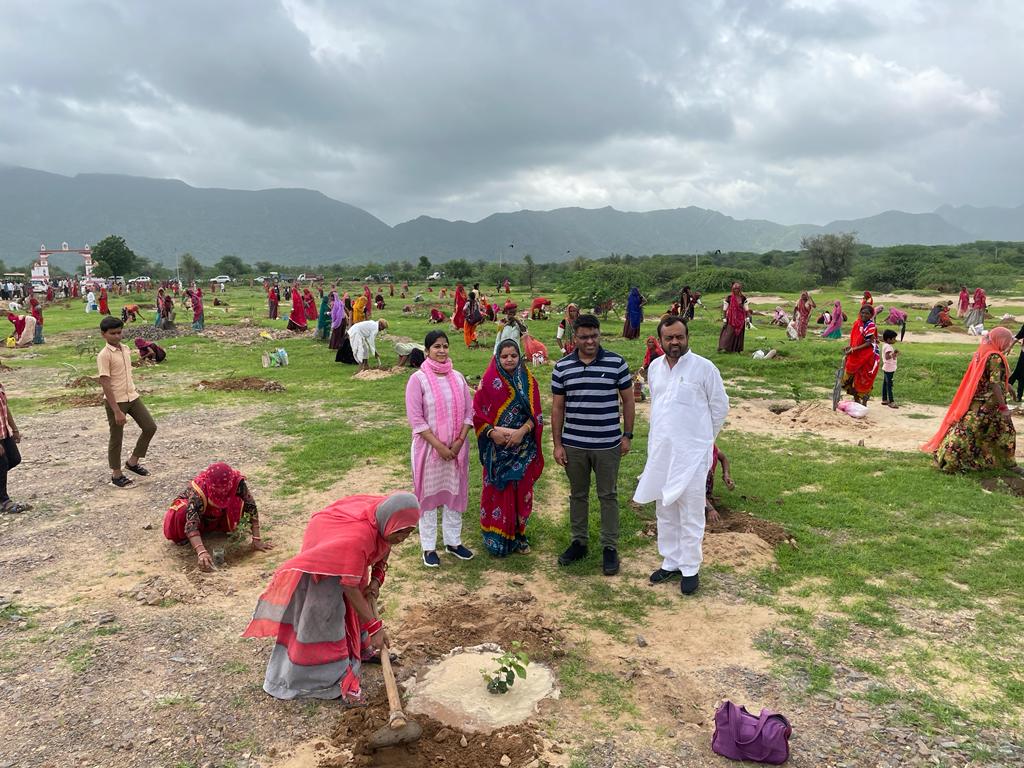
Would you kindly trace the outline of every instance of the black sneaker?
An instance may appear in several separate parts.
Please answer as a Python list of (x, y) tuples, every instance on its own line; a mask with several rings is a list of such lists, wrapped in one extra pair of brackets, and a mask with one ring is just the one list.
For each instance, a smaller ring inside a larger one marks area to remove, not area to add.
[(674, 578), (681, 575), (681, 572), (677, 570), (667, 570), (659, 568), (650, 575), (649, 580), (651, 584), (661, 584)]
[(558, 558), (558, 564), (564, 566), (569, 565), (587, 556), (588, 550), (587, 545), (579, 541), (573, 540), (569, 546)]
[(431, 568), (436, 568), (440, 567), (440, 559), (436, 551), (431, 550), (429, 551), (424, 551), (422, 556), (424, 565)]
[(699, 584), (699, 574), (695, 574), (691, 576), (682, 576), (681, 581), (680, 590), (683, 595), (690, 595), (697, 591)]
[(617, 575), (620, 565), (617, 550), (612, 547), (604, 547), (603, 552), (603, 561), (602, 568), (604, 575), (609, 576)]
[(471, 560), (474, 556), (473, 552), (464, 546), (461, 544), (455, 547), (451, 546), (446, 546), (446, 551), (457, 558), (463, 560)]

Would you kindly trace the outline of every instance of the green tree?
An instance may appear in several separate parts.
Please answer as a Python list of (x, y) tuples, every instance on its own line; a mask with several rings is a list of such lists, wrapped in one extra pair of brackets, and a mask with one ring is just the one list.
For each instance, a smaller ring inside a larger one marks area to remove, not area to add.
[(192, 254), (187, 252), (180, 257), (178, 264), (180, 273), (185, 283), (190, 283), (197, 279), (202, 273), (202, 265)]
[(100, 260), (94, 260), (92, 271), (92, 274), (98, 277), (110, 277), (114, 275), (114, 273), (106, 261)]
[(249, 273), (251, 271), (250, 267), (243, 262), (241, 258), (235, 255), (225, 255), (214, 265), (213, 269), (219, 274), (225, 274), (234, 277)]
[(97, 261), (102, 261), (109, 267), (112, 275), (120, 275), (128, 277), (130, 272), (134, 269), (138, 258), (134, 252), (129, 248), (124, 238), (117, 235), (110, 235), (103, 239), (92, 248), (92, 258)]
[(568, 294), (569, 300), (578, 304), (582, 311), (588, 311), (595, 306), (611, 300), (623, 304), (631, 287), (636, 286), (646, 295), (649, 287), (649, 277), (638, 267), (626, 267), (613, 263), (593, 263), (582, 270), (568, 274), (562, 282), (562, 290)]
[(447, 262), (444, 266), (444, 270), (447, 276), (459, 281), (467, 278), (474, 274), (474, 269), (465, 259), (459, 259)]
[(265, 275), (272, 271), (275, 271), (275, 266), (272, 262), (260, 260), (255, 263), (255, 268), (258, 273)]
[(432, 269), (432, 265), (429, 259), (425, 255), (419, 256), (418, 265), (418, 269), (425, 274), (429, 274)]
[(802, 238), (800, 247), (808, 253), (811, 269), (818, 274), (821, 281), (827, 285), (834, 285), (851, 273), (856, 246), (856, 233), (840, 233), (838, 234), (825, 234)]

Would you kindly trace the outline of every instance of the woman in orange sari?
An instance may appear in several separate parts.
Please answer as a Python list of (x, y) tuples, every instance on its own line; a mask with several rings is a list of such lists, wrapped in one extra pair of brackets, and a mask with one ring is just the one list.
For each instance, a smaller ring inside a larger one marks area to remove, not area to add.
[(534, 484), (543, 471), (544, 461), (541, 441), (543, 420), (538, 383), (523, 362), (518, 345), (512, 339), (501, 341), (473, 398), (473, 417), (483, 475), (480, 508), (480, 519), (484, 542), (489, 553), (501, 557), (514, 553), (526, 554), (531, 550), (525, 531), (532, 509)]
[(468, 298), (464, 306), (464, 317), (463, 326), (464, 340), (467, 348), (477, 348), (480, 346), (477, 340), (477, 326), (483, 321), (483, 317), (480, 308), (478, 291), (474, 288), (468, 295)]
[(935, 464), (940, 470), (950, 473), (998, 469), (1008, 469), (1024, 475), (1015, 458), (1015, 430), (1007, 403), (1009, 369), (1006, 354), (1014, 344), (1013, 332), (1003, 327), (995, 327), (981, 342), (972, 359), (939, 429), (930, 441), (921, 447), (923, 451), (934, 453)]
[(358, 495), (341, 499), (310, 517), (299, 554), (281, 564), (261, 597), (243, 637), (274, 637), (276, 642), (268, 663), (263, 689), (277, 699), (340, 699), (347, 704), (362, 702), (361, 674), (363, 664), (379, 661), (379, 654), (391, 644), (374, 607), (384, 581), (391, 547), (404, 541), (415, 527), (421, 513), (415, 495), (405, 492), (386, 496)]
[(852, 327), (849, 347), (845, 351), (845, 372), (842, 384), (845, 391), (853, 396), (854, 401), (866, 406), (880, 367), (880, 359), (876, 326), (873, 319), (875, 309), (869, 304), (862, 304), (858, 317)]

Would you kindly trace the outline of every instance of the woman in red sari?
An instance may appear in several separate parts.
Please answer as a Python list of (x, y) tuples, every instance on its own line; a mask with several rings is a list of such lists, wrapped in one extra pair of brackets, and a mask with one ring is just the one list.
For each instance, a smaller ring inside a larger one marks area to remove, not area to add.
[(317, 320), (318, 315), (315, 298), (309, 288), (307, 287), (303, 289), (302, 300), (303, 309), (306, 320)]
[(101, 287), (99, 295), (99, 310), (101, 315), (109, 315), (108, 291), (105, 285)]
[(748, 313), (747, 299), (742, 292), (742, 283), (734, 282), (732, 286), (730, 295), (724, 299), (722, 308), (723, 314), (723, 325), (718, 344), (718, 352), (734, 352), (739, 353), (743, 352), (745, 330)]
[(252, 619), (243, 637), (274, 637), (277, 641), (269, 659), (263, 689), (276, 698), (342, 699), (345, 703), (357, 703), (363, 699), (360, 679), (362, 664), (379, 660), (379, 654), (391, 643), (375, 610), (375, 603), (384, 582), (390, 548), (406, 539), (420, 518), (419, 503), (412, 493), (397, 493), (390, 496), (359, 495), (341, 499), (310, 517), (299, 554), (278, 567), (267, 590), (261, 595)]
[(465, 308), (468, 298), (463, 284), (461, 282), (457, 284), (454, 295), (454, 310), (452, 316), (452, 322), (455, 328), (462, 330), (465, 317)]
[(861, 302), (861, 306), (873, 306), (873, 299), (872, 295), (869, 291), (865, 290)]
[(880, 359), (876, 327), (873, 319), (874, 311), (870, 304), (862, 304), (858, 317), (852, 326), (850, 344), (845, 351), (845, 371), (842, 386), (847, 393), (853, 396), (854, 401), (866, 406), (880, 367)]
[(288, 330), (299, 332), (306, 331), (308, 328), (306, 315), (303, 303), (302, 297), (297, 286), (293, 285), (291, 293), (292, 307), (287, 326)]
[(372, 313), (374, 305), (373, 297), (370, 289), (368, 285), (364, 283), (363, 290), (363, 295), (366, 300), (366, 305), (364, 311), (364, 320), (372, 319)]
[(166, 513), (163, 528), (165, 537), (177, 544), (190, 543), (197, 556), (199, 567), (206, 571), (215, 570), (214, 563), (202, 540), (202, 533), (232, 533), (244, 517), (248, 519), (251, 529), (253, 550), (265, 551), (273, 548), (272, 544), (261, 539), (257, 506), (241, 473), (225, 463), (219, 462), (211, 465), (192, 480), (188, 488), (176, 498)]
[(473, 416), (483, 474), (480, 510), (480, 518), (485, 546), (492, 555), (503, 557), (516, 552), (525, 554), (531, 551), (525, 531), (532, 509), (534, 484), (543, 471), (544, 461), (541, 441), (543, 421), (538, 383), (523, 362), (517, 343), (509, 339), (500, 343), (481, 381), (473, 400)]
[(644, 359), (641, 368), (645, 374), (651, 362), (665, 354), (657, 338), (653, 336), (648, 336), (646, 343), (646, 350)]
[(808, 328), (809, 317), (814, 308), (816, 308), (816, 304), (807, 291), (803, 291), (794, 309), (794, 321), (796, 325), (797, 339), (805, 339)]

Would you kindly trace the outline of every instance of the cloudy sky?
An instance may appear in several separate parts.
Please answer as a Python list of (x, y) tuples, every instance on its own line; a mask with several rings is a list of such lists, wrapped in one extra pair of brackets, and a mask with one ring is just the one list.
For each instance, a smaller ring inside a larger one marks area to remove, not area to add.
[(0, 0), (0, 161), (61, 173), (108, 172), (179, 178), (193, 185), (247, 188), (302, 185), (365, 208), (392, 225), (420, 214), (475, 220), (495, 211), (580, 206), (641, 210), (697, 205), (737, 216), (812, 223), (873, 214), (890, 207), (922, 212), (941, 204), (1020, 205), (1024, 200), (1024, 14), (1015, 0), (820, 0), (608, 1), (234, 0)]

